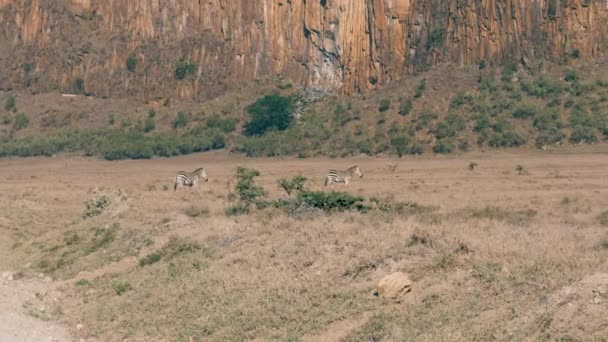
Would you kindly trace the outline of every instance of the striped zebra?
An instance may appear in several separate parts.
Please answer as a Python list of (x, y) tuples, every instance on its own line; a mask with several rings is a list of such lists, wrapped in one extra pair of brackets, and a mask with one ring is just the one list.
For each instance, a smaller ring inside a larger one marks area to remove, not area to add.
[(325, 179), (325, 187), (335, 184), (333, 183), (343, 183), (347, 185), (352, 177), (357, 176), (361, 179), (364, 175), (359, 166), (355, 165), (356, 166), (351, 167), (346, 170), (330, 170), (327, 175)]
[(174, 192), (178, 186), (187, 186), (191, 187), (198, 183), (202, 181), (207, 182), (208, 178), (205, 168), (199, 168), (194, 171), (190, 173), (182, 171), (177, 172), (175, 177)]

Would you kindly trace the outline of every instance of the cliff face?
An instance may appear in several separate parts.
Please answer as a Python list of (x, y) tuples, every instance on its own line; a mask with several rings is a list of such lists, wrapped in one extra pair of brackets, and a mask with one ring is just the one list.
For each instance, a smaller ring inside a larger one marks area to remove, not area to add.
[(599, 56), (607, 47), (608, 1), (598, 0), (247, 0), (0, 0), (0, 85), (3, 89), (28, 86), (37, 91), (57, 89), (92, 93), (99, 96), (213, 96), (246, 80), (278, 75), (294, 83), (330, 87), (345, 93), (368, 90), (404, 77), (409, 73), (445, 61), (473, 65), (481, 60), (500, 61), (508, 57), (528, 59), (541, 58), (558, 59), (577, 50), (583, 58)]

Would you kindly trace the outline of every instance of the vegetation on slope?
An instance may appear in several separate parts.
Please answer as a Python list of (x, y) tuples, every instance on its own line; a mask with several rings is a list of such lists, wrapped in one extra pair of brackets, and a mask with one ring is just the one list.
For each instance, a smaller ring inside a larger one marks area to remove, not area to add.
[(306, 90), (293, 90), (291, 85), (277, 85), (279, 92), (261, 96), (251, 102), (233, 105), (231, 118), (218, 114), (199, 116), (179, 110), (169, 122), (160, 122), (152, 109), (146, 118), (134, 122), (126, 116), (118, 126), (114, 115), (101, 127), (74, 128), (69, 125), (50, 130), (45, 126), (54, 124), (41, 121), (38, 125), (43, 134), (35, 134), (36, 126), (24, 112), (17, 113), (18, 104), (13, 95), (7, 95), (0, 122), (8, 133), (0, 138), (0, 157), (50, 155), (62, 152), (81, 151), (86, 155), (111, 159), (164, 157), (223, 148), (253, 156), (295, 155), (305, 157), (323, 154), (331, 156), (391, 154), (397, 156), (426, 153), (448, 154), (473, 148), (545, 147), (565, 143), (594, 143), (608, 139), (608, 81), (588, 80), (577, 70), (560, 68), (560, 73), (540, 73), (519, 67), (516, 63), (507, 63), (496, 76), (496, 70), (481, 65), (476, 85), (451, 87), (447, 90), (434, 92), (425, 76), (412, 84), (370, 93), (368, 98), (340, 98), (327, 94), (313, 98)]

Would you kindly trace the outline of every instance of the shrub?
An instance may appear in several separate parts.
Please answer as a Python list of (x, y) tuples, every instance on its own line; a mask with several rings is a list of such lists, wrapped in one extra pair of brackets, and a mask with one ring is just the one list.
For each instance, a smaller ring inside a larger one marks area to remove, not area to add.
[(351, 117), (350, 114), (346, 111), (342, 105), (337, 105), (332, 114), (332, 123), (334, 128), (340, 128), (350, 121), (351, 121)]
[(130, 55), (127, 59), (125, 63), (126, 69), (130, 72), (135, 72), (137, 65), (137, 59), (134, 55)]
[(565, 137), (564, 133), (559, 130), (544, 130), (540, 131), (536, 139), (536, 146), (540, 148), (541, 147), (549, 145), (555, 144), (563, 140)]
[(508, 60), (504, 65), (501, 74), (501, 80), (504, 82), (510, 82), (513, 76), (517, 71), (517, 65), (515, 61), (513, 60)]
[(536, 110), (533, 106), (524, 104), (525, 105), (521, 105), (515, 109), (512, 113), (513, 117), (520, 119), (529, 118), (534, 116), (536, 112)]
[(184, 79), (188, 76), (194, 73), (195, 69), (196, 69), (196, 65), (187, 61), (183, 60), (180, 60), (180, 61), (176, 63), (174, 73), (175, 79), (179, 80), (183, 80)]
[(570, 54), (571, 57), (576, 59), (580, 58), (581, 54), (579, 49), (573, 49)]
[(548, 110), (537, 114), (534, 119), (533, 126), (539, 130), (543, 131), (547, 130), (554, 131), (558, 130), (563, 126), (558, 112), (554, 110)]
[(144, 257), (139, 260), (139, 266), (142, 267), (153, 264), (160, 261), (162, 257), (161, 253), (155, 252)]
[(475, 120), (475, 124), (474, 129), (477, 132), (481, 132), (490, 128), (491, 126), (491, 121), (490, 116), (485, 112), (483, 112), (478, 114)]
[(236, 127), (236, 120), (231, 118), (223, 118), (218, 114), (214, 114), (207, 119), (206, 124), (207, 128), (218, 129), (225, 133), (229, 133), (235, 131)]
[(256, 135), (262, 135), (267, 131), (272, 129), (279, 130), (284, 130), (289, 127), (293, 120), (293, 108), (289, 98), (278, 95), (268, 95), (258, 100), (247, 108), (247, 112), (250, 117), (250, 121), (246, 124), (244, 133), (249, 136)]
[(23, 129), (27, 127), (29, 123), (29, 120), (25, 113), (20, 113), (15, 116), (13, 123), (13, 127), (15, 130), (19, 130)]
[(503, 132), (494, 132), (489, 139), (488, 144), (493, 147), (517, 147), (522, 145), (526, 143), (526, 139), (518, 134), (514, 132), (510, 131)]
[(11, 94), (9, 94), (5, 97), (4, 102), (4, 107), (6, 111), (16, 111), (16, 98)]
[(384, 112), (390, 109), (391, 101), (390, 99), (382, 99), (379, 104), (378, 111), (380, 112)]
[(304, 183), (306, 182), (306, 178), (302, 176), (296, 176), (290, 179), (280, 179), (278, 182), (279, 186), (289, 195), (291, 195), (295, 190), (295, 192), (299, 192), (304, 190)]
[(363, 197), (350, 195), (350, 194), (342, 192), (329, 192), (304, 190), (297, 193), (295, 197), (285, 200), (274, 201), (273, 204), (275, 207), (284, 209), (291, 208), (295, 206), (306, 206), (304, 207), (319, 209), (325, 212), (343, 211), (356, 210), (362, 212), (369, 210), (369, 207), (363, 204)]
[(599, 133), (597, 129), (592, 127), (578, 125), (573, 127), (570, 137), (570, 141), (574, 143), (593, 143), (597, 141), (597, 136)]
[(391, 138), (390, 143), (393, 150), (399, 157), (401, 157), (405, 154), (409, 153), (409, 149), (408, 147), (410, 143), (410, 138), (408, 135), (404, 134), (400, 134)]
[(115, 116), (116, 115), (112, 114), (109, 116), (108, 123), (111, 127), (112, 126), (115, 124)]
[(525, 92), (530, 96), (541, 98), (546, 98), (559, 95), (563, 89), (558, 83), (552, 82), (546, 79), (541, 78), (531, 83), (529, 82), (521, 82), (521, 89)]
[(413, 108), (413, 102), (411, 99), (407, 99), (401, 103), (399, 108), (399, 112), (398, 113), (403, 116), (405, 116), (409, 114)]
[(156, 115), (156, 111), (152, 109), (151, 108), (148, 112), (148, 118), (154, 118)]
[(472, 103), (473, 99), (473, 97), (469, 94), (463, 92), (459, 92), (454, 96), (452, 98), (449, 107), (452, 109), (458, 109), (462, 107), (464, 105)]
[(448, 154), (453, 152), (455, 148), (453, 143), (451, 140), (447, 139), (439, 139), (433, 147), (433, 149), (432, 149), (434, 153), (443, 154)]
[(155, 122), (153, 118), (152, 117), (148, 117), (145, 121), (144, 125), (142, 129), (144, 133), (147, 133), (154, 130), (155, 128)]
[(122, 282), (116, 281), (117, 282), (113, 282), (111, 286), (116, 293), (116, 294), (120, 296), (126, 292), (132, 289), (132, 287), (130, 283), (126, 282)]
[(423, 94), (426, 87), (426, 80), (424, 79), (422, 79), (419, 83), (416, 89), (414, 96), (414, 98), (420, 98)]
[(73, 87), (73, 92), (76, 94), (84, 94), (85, 92), (85, 84), (83, 79), (81, 78), (77, 78), (74, 80)]
[(200, 216), (204, 216), (209, 214), (209, 209), (205, 207), (200, 207), (190, 206), (184, 210), (184, 214), (190, 217), (195, 218)]
[(441, 139), (454, 136), (465, 128), (465, 123), (463, 119), (459, 116), (452, 113), (447, 115), (445, 120), (439, 123), (433, 131), (434, 134), (437, 139)]
[(263, 206), (266, 204), (260, 199), (266, 195), (266, 192), (263, 187), (255, 184), (254, 178), (260, 175), (259, 171), (253, 169), (249, 169), (237, 166), (236, 175), (237, 182), (234, 189), (234, 192), (229, 195), (229, 200), (238, 202), (233, 206), (227, 209), (226, 214), (229, 215), (235, 215), (249, 212), (249, 210), (252, 204), (256, 204), (258, 206)]
[(575, 70), (568, 70), (565, 75), (565, 78), (564, 78), (566, 82), (579, 82), (580, 78), (580, 77), (577, 71)]
[(101, 214), (110, 204), (110, 200), (107, 196), (103, 195), (96, 198), (90, 199), (85, 202), (85, 210), (82, 215), (83, 218), (88, 218), (97, 216)]
[(442, 45), (445, 40), (446, 34), (446, 29), (444, 28), (437, 28), (433, 30), (432, 30), (429, 36), (429, 38), (427, 44), (427, 50), (429, 50), (435, 47), (438, 47)]
[(185, 113), (181, 112), (178, 112), (176, 117), (172, 122), (172, 127), (175, 129), (183, 128), (187, 126), (189, 121), (189, 120)]

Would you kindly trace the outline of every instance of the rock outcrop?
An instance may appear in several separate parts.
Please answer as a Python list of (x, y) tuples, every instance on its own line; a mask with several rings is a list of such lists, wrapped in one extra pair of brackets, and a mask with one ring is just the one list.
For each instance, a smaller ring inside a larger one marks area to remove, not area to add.
[(507, 58), (530, 60), (537, 58), (562, 59), (566, 54), (588, 59), (602, 54), (608, 44), (608, 36), (602, 32), (608, 23), (608, 1), (598, 0), (255, 0), (160, 1), (151, 0), (0, 0), (0, 84), (1, 88), (30, 87), (35, 91), (57, 89), (106, 96), (136, 95), (150, 98), (158, 96), (211, 97), (248, 80), (270, 76), (279, 76), (293, 83), (329, 87), (347, 93), (370, 90), (442, 62), (451, 62), (463, 65), (476, 64), (481, 60), (500, 62)]

